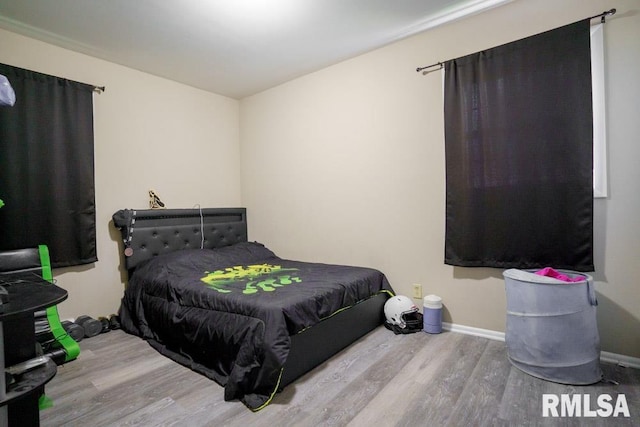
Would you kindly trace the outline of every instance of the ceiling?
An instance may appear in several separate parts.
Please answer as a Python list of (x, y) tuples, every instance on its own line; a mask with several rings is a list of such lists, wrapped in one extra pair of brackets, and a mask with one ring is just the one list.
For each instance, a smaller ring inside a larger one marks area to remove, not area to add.
[(498, 6), (512, 0), (95, 0), (0, 0), (0, 28), (205, 90), (238, 99), (257, 93), (279, 84), (448, 22)]

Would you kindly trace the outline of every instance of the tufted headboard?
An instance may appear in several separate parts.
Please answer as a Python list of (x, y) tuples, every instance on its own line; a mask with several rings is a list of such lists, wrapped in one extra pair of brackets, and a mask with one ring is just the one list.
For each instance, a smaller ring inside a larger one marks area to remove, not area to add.
[(217, 248), (247, 241), (246, 208), (213, 208), (199, 209), (175, 209), (119, 210), (112, 216), (114, 224), (120, 231), (122, 237), (124, 254), (124, 261), (127, 271), (131, 274), (137, 265), (145, 260), (161, 254), (188, 248)]

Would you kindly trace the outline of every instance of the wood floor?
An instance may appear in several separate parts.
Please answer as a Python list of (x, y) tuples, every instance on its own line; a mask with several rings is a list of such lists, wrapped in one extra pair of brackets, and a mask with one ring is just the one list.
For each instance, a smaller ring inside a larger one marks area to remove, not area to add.
[[(81, 354), (78, 359), (58, 368), (58, 373), (45, 388), (54, 405), (41, 411), (41, 425), (46, 426), (265, 426), (530, 426), (611, 426), (640, 425), (640, 370), (607, 364), (602, 365), (605, 377), (620, 384), (602, 383), (585, 387), (561, 385), (533, 378), (512, 367), (507, 360), (504, 343), (457, 333), (395, 335), (382, 326), (289, 386), (275, 397), (271, 404), (255, 414), (239, 402), (224, 402), (222, 388), (214, 382), (163, 357), (142, 340), (118, 330), (80, 341)], [(595, 410), (597, 396), (607, 393), (613, 397), (612, 405), (619, 394), (624, 394), (630, 411), (631, 418), (542, 418), (542, 397), (544, 393), (588, 394)]]

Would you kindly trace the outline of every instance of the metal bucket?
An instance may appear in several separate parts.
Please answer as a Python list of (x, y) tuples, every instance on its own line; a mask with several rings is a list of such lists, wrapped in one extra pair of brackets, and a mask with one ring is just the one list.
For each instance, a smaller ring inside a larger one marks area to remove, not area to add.
[(577, 282), (566, 282), (535, 274), (531, 271), (511, 269), (504, 272), (507, 301), (507, 319), (505, 340), (509, 360), (515, 367), (532, 376), (559, 383), (581, 385), (592, 384), (601, 380), (602, 374), (599, 362), (600, 356), (600, 343), (596, 320), (596, 309), (597, 303), (592, 277), (586, 274), (563, 270), (558, 271), (572, 278), (585, 278)]

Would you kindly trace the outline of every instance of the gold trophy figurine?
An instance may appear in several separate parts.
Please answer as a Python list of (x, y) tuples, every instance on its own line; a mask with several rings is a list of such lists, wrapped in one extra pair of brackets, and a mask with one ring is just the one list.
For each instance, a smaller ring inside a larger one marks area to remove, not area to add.
[(149, 192), (149, 205), (150, 209), (161, 209), (165, 208), (165, 205), (161, 200), (155, 191), (156, 190), (150, 189)]

